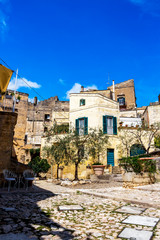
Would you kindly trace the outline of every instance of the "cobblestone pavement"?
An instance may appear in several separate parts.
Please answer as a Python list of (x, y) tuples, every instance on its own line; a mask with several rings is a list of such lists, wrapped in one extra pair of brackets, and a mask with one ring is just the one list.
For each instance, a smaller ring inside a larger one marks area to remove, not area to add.
[(111, 187), (107, 188), (91, 189), (79, 189), (79, 191), (87, 194), (116, 200), (122, 200), (129, 203), (134, 203), (141, 204), (147, 206), (153, 207), (160, 208), (160, 184), (156, 184), (156, 186), (152, 185), (150, 186), (146, 186), (138, 188), (130, 189), (126, 189), (122, 187)]
[[(153, 239), (160, 240), (160, 222), (154, 227), (150, 227), (126, 224), (122, 223), (125, 218), (132, 214), (120, 213), (115, 212), (116, 209), (124, 205), (139, 206), (138, 204), (128, 203), (122, 200), (117, 201), (112, 199), (99, 197), (82, 193), (82, 189), (80, 190), (63, 187), (44, 181), (39, 181), (36, 185), (40, 188), (32, 192), (4, 193), (0, 194), (0, 239), (5, 234), (7, 240), (10, 233), (14, 234), (23, 233), (31, 239), (52, 240), (66, 239), (67, 240), (72, 239), (76, 240), (81, 239), (81, 240), (98, 239), (121, 239), (116, 236), (126, 227), (129, 227), (140, 230), (149, 230), (154, 232)], [(81, 211), (59, 211), (57, 206), (64, 205), (70, 205), (72, 204), (81, 205), (84, 209)], [(158, 208), (149, 207), (140, 215), (160, 218), (160, 209)], [(131, 198), (138, 198), (140, 193), (142, 199), (148, 192), (148, 198), (151, 191), (137, 190), (133, 190), (134, 194)], [(111, 187), (108, 191), (104, 189), (89, 190), (93, 193), (99, 191), (102, 195), (106, 192), (112, 194)], [(150, 201), (155, 202), (158, 198), (159, 194), (155, 190), (150, 197)], [(113, 190), (113, 194), (118, 190), (117, 195), (123, 199), (125, 197), (122, 195), (123, 191), (119, 187)], [(131, 193), (128, 189), (124, 193), (127, 194)], [(41, 188), (45, 189), (41, 192)]]

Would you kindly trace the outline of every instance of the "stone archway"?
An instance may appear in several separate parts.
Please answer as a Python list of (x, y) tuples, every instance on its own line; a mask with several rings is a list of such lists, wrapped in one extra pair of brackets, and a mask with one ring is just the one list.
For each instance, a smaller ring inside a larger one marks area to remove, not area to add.
[(130, 149), (130, 156), (134, 156), (142, 154), (145, 154), (146, 152), (146, 151), (143, 145), (139, 144), (133, 144)]

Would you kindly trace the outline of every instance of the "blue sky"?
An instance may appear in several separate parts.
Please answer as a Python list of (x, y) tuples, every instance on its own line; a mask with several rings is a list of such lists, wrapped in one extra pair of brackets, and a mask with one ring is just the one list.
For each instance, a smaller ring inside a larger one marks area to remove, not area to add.
[[(14, 71), (18, 68), (20, 76), (24, 78), (44, 98), (48, 98), (52, 96), (58, 95), (60, 100), (66, 100), (69, 92), (78, 91), (81, 85), (101, 89), (106, 89), (114, 78), (116, 83), (134, 78), (135, 82), (136, 94), (138, 106), (148, 105), (151, 101), (157, 101), (160, 90), (160, 4), (159, 0), (48, 0), (44, 1), (40, 0), (30, 0), (26, 1), (18, 0), (0, 0), (0, 57), (5, 60)], [(28, 92), (31, 99), (37, 94), (27, 88), (23, 82), (19, 80), (17, 86), (19, 91)], [(14, 87), (14, 75), (10, 86)], [(109, 83), (108, 80), (108, 72), (109, 74)]]

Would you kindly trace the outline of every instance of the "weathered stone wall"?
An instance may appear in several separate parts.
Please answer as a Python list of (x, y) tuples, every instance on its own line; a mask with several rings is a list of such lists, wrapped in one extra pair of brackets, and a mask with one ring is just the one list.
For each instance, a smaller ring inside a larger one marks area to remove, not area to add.
[(32, 144), (33, 148), (38, 147), (40, 147), (41, 143), (41, 138), (46, 130), (53, 126), (55, 122), (62, 123), (68, 123), (69, 121), (68, 117), (69, 111), (69, 102), (67, 101), (59, 101), (58, 97), (56, 96), (43, 101), (38, 102), (37, 106), (33, 103), (28, 103), (27, 126), (26, 132), (27, 138), (27, 144)]
[(3, 169), (10, 168), (11, 164), (11, 157), (12, 153), (13, 139), (14, 131), (17, 120), (17, 113), (8, 112), (4, 112), (0, 111), (0, 173), (2, 173)]
[[(118, 84), (115, 84), (115, 99), (117, 102), (118, 97), (123, 96), (125, 97), (126, 109), (134, 109), (136, 106), (135, 90), (134, 85), (134, 81), (135, 80), (132, 79), (128, 80)], [(110, 89), (113, 93), (113, 86), (109, 87), (107, 88)]]
[[(25, 144), (25, 141), (24, 143), (26, 129), (27, 119), (28, 100), (28, 94), (23, 93), (19, 92), (16, 92), (15, 96), (17, 100), (18, 95), (19, 97), (20, 95), (20, 101), (15, 104), (15, 112), (19, 113), (18, 114), (16, 127), (15, 125), (15, 131), (13, 145), (13, 157), (17, 157), (18, 161), (22, 163), (24, 163), (25, 155), (25, 150), (23, 149)], [(14, 93), (14, 91), (9, 90), (8, 92), (9, 96), (6, 96), (3, 101), (1, 108), (2, 111), (12, 111), (13, 109), (13, 104), (14, 96), (10, 95)]]
[(148, 121), (149, 126), (153, 125), (157, 123), (160, 123), (160, 104), (158, 105), (152, 106), (148, 106), (146, 114), (147, 114), (147, 117), (146, 117)]
[(155, 182), (156, 178), (155, 179), (155, 174), (150, 174), (146, 172), (139, 174), (137, 174), (133, 172), (125, 172), (122, 174), (123, 182), (123, 187), (128, 188), (133, 188), (139, 186), (147, 185), (149, 184), (153, 184)]

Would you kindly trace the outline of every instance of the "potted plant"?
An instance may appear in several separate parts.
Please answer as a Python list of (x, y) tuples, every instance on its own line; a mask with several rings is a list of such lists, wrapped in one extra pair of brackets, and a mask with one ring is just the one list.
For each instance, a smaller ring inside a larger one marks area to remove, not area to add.
[(92, 167), (94, 171), (95, 175), (103, 175), (104, 171), (105, 165), (103, 165), (103, 164), (99, 162), (96, 162), (92, 164)]
[(88, 142), (88, 154), (94, 159), (94, 163), (92, 165), (93, 170), (96, 175), (103, 175), (105, 166), (104, 164), (100, 162), (100, 155), (106, 147), (106, 145), (108, 142), (108, 136), (104, 134), (103, 133), (102, 129), (99, 129), (98, 132), (95, 128), (95, 130), (91, 132), (91, 134), (90, 138)]
[(19, 102), (20, 102), (21, 96), (20, 98), (19, 94), (16, 100), (17, 105)]

